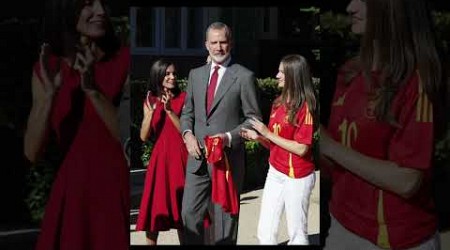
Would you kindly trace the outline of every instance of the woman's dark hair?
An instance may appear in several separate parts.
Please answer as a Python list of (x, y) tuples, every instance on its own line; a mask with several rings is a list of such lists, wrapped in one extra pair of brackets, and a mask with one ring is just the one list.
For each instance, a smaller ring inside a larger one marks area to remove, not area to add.
[(283, 57), (281, 61), (283, 67), (285, 78), (285, 84), (281, 93), (281, 95), (275, 102), (276, 105), (282, 104), (286, 105), (288, 112), (288, 122), (294, 125), (298, 125), (294, 119), (296, 114), (301, 107), (306, 102), (309, 111), (313, 117), (314, 121), (316, 121), (317, 115), (317, 106), (316, 93), (313, 84), (309, 65), (307, 61), (303, 56), (296, 54), (291, 54)]
[[(154, 96), (161, 96), (162, 94), (163, 88), (162, 83), (166, 75), (166, 71), (169, 66), (172, 65), (176, 68), (175, 63), (165, 59), (160, 59), (156, 61), (155, 61), (152, 66), (150, 71), (150, 75), (147, 87), (147, 89), (151, 91)], [(181, 91), (178, 85), (179, 84), (176, 84), (174, 89), (171, 90), (174, 95), (177, 96)]]
[[(438, 94), (442, 91), (443, 72), (438, 50), (439, 46), (436, 40), (431, 16), (427, 0), (366, 0), (367, 14), (365, 31), (362, 37), (360, 55), (354, 62), (359, 67), (353, 67), (353, 71), (358, 68), (362, 70), (370, 89), (374, 89), (371, 73), (375, 62), (376, 69), (380, 72), (380, 90), (374, 98), (376, 102), (375, 113), (377, 119), (395, 123), (394, 119), (390, 111), (391, 104), (400, 87), (406, 83), (412, 75), (418, 73), (427, 96), (434, 106), (440, 106), (442, 101)], [(346, 77), (349, 83), (352, 77)]]
[[(44, 42), (49, 44), (53, 53), (58, 56), (67, 56), (74, 52), (77, 44), (79, 44), (80, 34), (76, 29), (76, 27), (80, 13), (85, 4), (85, 0), (48, 0), (45, 4), (45, 15), (43, 21), (43, 28)], [(97, 45), (105, 52), (107, 58), (118, 50), (120, 46), (120, 40), (116, 35), (111, 21), (109, 17), (109, 10), (102, 0), (102, 4), (105, 9), (106, 28), (106, 32), (103, 37), (96, 41)]]

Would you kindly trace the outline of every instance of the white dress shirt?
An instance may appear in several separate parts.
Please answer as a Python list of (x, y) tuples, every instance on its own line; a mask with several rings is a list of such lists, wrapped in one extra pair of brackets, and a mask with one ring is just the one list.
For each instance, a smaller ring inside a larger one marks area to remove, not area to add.
[[(209, 79), (211, 79), (211, 77), (214, 71), (215, 66), (219, 66), (217, 83), (216, 88), (214, 92), (214, 97), (220, 84), (224, 74), (231, 60), (231, 56), (222, 63), (223, 64), (218, 64), (213, 61), (211, 61), (210, 75)], [(228, 138), (228, 142), (227, 146), (230, 147), (231, 147), (231, 142), (232, 138), (231, 133), (227, 132), (224, 134), (226, 134)], [(209, 80), (208, 84), (208, 86), (210, 82)]]
[[(216, 63), (212, 61), (211, 64), (209, 79), (211, 79), (211, 77), (214, 71), (215, 66), (219, 66), (220, 67), (218, 71), (218, 76), (216, 88), (214, 93), (215, 95), (220, 84), (224, 74), (231, 60), (231, 57), (227, 58), (222, 64), (216, 64)], [(208, 82), (208, 86), (209, 84), (211, 82)]]

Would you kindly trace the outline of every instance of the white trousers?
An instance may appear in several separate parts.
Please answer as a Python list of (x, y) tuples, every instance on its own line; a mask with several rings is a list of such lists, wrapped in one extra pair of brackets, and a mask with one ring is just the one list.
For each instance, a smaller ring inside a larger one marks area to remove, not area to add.
[(257, 237), (261, 245), (276, 245), (278, 229), (283, 210), (285, 210), (289, 239), (288, 245), (309, 245), (307, 229), (308, 213), (310, 195), (315, 183), (315, 174), (314, 172), (307, 176), (297, 179), (291, 178), (275, 169), (274, 167), (270, 166), (265, 182), (261, 204), (260, 215), (259, 219)]
[[(357, 235), (353, 233), (348, 230), (343, 226), (331, 215), (331, 223), (328, 237), (327, 237), (324, 249), (327, 250), (384, 250), (368, 240)], [(409, 248), (406, 250), (441, 250), (439, 233), (438, 232), (429, 239), (415, 247)]]

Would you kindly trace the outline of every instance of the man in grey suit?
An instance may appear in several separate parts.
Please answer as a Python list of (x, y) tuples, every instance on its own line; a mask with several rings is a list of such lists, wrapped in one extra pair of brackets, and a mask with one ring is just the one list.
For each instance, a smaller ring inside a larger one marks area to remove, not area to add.
[(217, 136), (222, 138), (224, 142), (224, 150), (228, 157), (230, 163), (233, 181), (239, 198), (244, 177), (245, 149), (243, 141), (239, 135), (242, 126), (250, 128), (249, 120), (253, 117), (261, 120), (254, 74), (244, 67), (231, 61), (230, 53), (232, 46), (232, 34), (230, 29), (225, 23), (216, 22), (207, 27), (205, 44), (212, 61), (205, 65), (191, 70), (189, 74), (185, 104), (181, 116), (181, 130), (189, 155), (186, 173), (185, 187), (182, 205), (182, 217), (184, 225), (184, 236), (183, 244), (204, 244), (204, 219), (209, 208), (212, 219), (212, 224), (209, 230), (209, 243), (216, 244), (236, 244), (239, 214), (232, 215), (223, 211), (220, 205), (213, 204), (210, 208), (211, 196), (212, 165), (207, 164), (203, 154), (204, 136)]

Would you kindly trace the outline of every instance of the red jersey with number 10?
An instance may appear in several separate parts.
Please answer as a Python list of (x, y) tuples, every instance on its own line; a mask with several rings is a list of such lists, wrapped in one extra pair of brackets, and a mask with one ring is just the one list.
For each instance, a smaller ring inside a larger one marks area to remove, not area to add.
[[(288, 116), (286, 107), (283, 105), (274, 105), (273, 104), (269, 122), (269, 129), (272, 133), (289, 140), (293, 140), (299, 143), (311, 146), (313, 139), (313, 118), (307, 107), (306, 101), (300, 108), (294, 118), (295, 126), (288, 122)], [(269, 162), (274, 168), (292, 178), (300, 178), (308, 175), (314, 171), (314, 166), (312, 156), (311, 147), (307, 150), (306, 154), (301, 157), (284, 149), (274, 143), (270, 143), (270, 153)]]
[[(383, 248), (402, 249), (413, 247), (429, 239), (437, 230), (437, 221), (434, 211), (434, 205), (432, 200), (430, 183), (433, 142), (433, 117), (432, 106), (423, 89), (418, 73), (413, 74), (404, 85), (400, 87), (392, 102), (391, 109), (394, 119), (398, 124), (392, 125), (387, 122), (378, 121), (374, 114), (374, 103), (370, 97), (375, 91), (369, 91), (362, 73), (357, 74), (349, 84), (345, 84), (342, 70), (338, 76), (335, 94), (332, 104), (331, 114), (328, 131), (335, 140), (369, 157), (394, 162), (400, 167), (417, 169), (423, 172), (424, 176), (420, 190), (411, 199), (405, 199), (393, 193), (382, 190), (354, 174), (337, 165), (332, 170), (333, 185), (332, 196), (330, 203), (330, 212), (345, 228)], [(378, 84), (379, 73), (372, 72), (373, 83)]]

